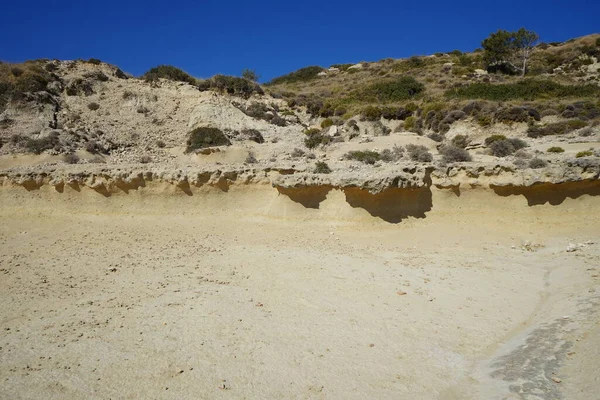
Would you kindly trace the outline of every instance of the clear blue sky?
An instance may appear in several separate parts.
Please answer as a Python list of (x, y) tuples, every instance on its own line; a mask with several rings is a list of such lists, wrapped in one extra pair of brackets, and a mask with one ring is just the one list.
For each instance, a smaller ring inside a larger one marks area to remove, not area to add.
[(389, 57), (398, 58), (453, 50), (470, 51), (480, 46), (480, 41), (498, 29), (515, 30), (521, 27), (536, 31), (544, 42), (552, 42), (600, 32), (600, 0), (449, 1), (445, 0), (410, 1), (322, 1), (203, 1), (105, 0), (99, 1), (9, 0), (1, 7), (2, 36), (0, 48), (0, 60), (11, 62), (40, 58), (72, 59), (93, 57), (117, 65), (127, 72), (138, 75), (159, 64), (172, 64), (197, 77), (208, 77), (218, 73), (239, 75), (244, 68), (255, 69), (263, 81), (308, 65), (328, 66), (335, 63), (374, 61)]

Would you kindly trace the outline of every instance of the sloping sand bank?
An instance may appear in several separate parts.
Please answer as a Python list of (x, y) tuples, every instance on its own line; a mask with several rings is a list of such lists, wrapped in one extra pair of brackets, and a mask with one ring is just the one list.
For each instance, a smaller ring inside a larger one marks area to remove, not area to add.
[[(317, 187), (293, 189), (257, 184), (183, 188), (156, 181), (110, 193), (85, 187), (17, 186), (6, 184), (0, 188), (0, 398), (78, 398), (307, 398), (354, 399), (377, 398), (438, 399), (591, 399), (600, 391), (597, 352), (599, 337), (600, 260), (598, 196), (594, 188), (574, 188), (564, 197), (547, 187), (534, 195), (510, 189), (395, 189), (374, 195), (356, 188)], [(540, 202), (542, 194), (558, 200)]]

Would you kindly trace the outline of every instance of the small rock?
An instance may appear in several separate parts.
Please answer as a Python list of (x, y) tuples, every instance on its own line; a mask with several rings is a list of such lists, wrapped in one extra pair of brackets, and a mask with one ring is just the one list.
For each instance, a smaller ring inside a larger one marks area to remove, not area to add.
[(556, 383), (560, 383), (562, 382), (561, 379), (560, 379), (556, 377), (552, 377), (551, 379)]
[(578, 250), (578, 247), (574, 244), (569, 244), (566, 250), (566, 252), (574, 252)]

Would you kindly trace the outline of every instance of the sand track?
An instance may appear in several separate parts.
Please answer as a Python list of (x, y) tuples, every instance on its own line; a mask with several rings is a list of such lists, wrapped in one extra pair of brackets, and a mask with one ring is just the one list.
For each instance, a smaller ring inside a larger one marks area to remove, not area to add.
[[(48, 184), (30, 188), (6, 185), (0, 188), (0, 274), (0, 398), (290, 398), (533, 399), (540, 398), (591, 399), (600, 388), (588, 354), (598, 340), (598, 315), (587, 311), (600, 293), (600, 245), (591, 243), (567, 254), (567, 244), (597, 240), (600, 198), (592, 193), (566, 197), (558, 204), (528, 205), (527, 195), (479, 189), (456, 191), (431, 187), (426, 194), (431, 202), (423, 210), (422, 192), (385, 193), (381, 199), (339, 189), (288, 191), (265, 185), (190, 188), (191, 196), (175, 185), (153, 182), (106, 196), (92, 188), (64, 186), (61, 193)], [(540, 337), (540, 329), (550, 329), (543, 340), (552, 342), (538, 352), (524, 352), (520, 344)], [(404, 213), (392, 224), (387, 216), (400, 205)], [(513, 376), (520, 362), (532, 366), (525, 374)], [(553, 351), (567, 342), (569, 351)], [(539, 361), (555, 355), (552, 365)]]

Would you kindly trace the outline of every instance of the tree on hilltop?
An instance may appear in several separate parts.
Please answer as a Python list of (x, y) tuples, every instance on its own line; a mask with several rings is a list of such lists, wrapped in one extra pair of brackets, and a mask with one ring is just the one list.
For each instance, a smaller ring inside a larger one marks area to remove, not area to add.
[(521, 27), (518, 31), (512, 32), (504, 30), (499, 30), (481, 42), (484, 50), (484, 59), (487, 68), (501, 71), (507, 73), (513, 73), (520, 72), (523, 77), (527, 70), (527, 65), (532, 52), (540, 37), (534, 32)]

